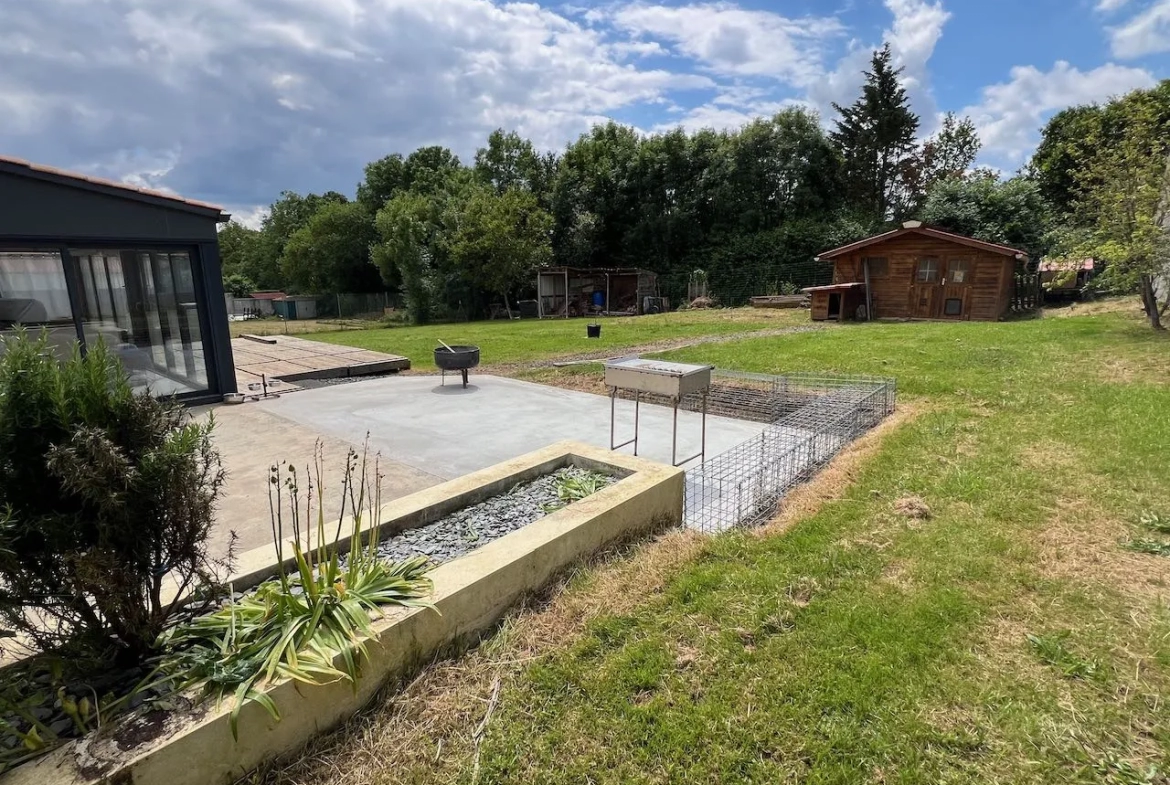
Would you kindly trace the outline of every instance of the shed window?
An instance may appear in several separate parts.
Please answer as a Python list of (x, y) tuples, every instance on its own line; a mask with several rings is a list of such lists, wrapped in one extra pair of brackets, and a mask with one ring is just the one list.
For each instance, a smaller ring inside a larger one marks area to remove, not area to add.
[(863, 265), (868, 267), (870, 278), (884, 278), (888, 276), (888, 260), (884, 257), (868, 257), (863, 260)]
[(934, 257), (925, 257), (918, 260), (916, 278), (918, 283), (935, 283), (939, 280), (940, 264), (938, 258)]
[(972, 280), (970, 265), (970, 261), (965, 259), (951, 259), (948, 263), (947, 282), (951, 284), (969, 284)]
[(944, 303), (944, 315), (949, 316), (959, 316), (962, 312), (962, 300), (959, 298), (947, 298)]

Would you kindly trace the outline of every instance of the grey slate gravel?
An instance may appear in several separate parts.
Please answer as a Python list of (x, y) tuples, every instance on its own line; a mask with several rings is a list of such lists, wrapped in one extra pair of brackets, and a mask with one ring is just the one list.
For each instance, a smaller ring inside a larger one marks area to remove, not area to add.
[[(462, 509), (430, 524), (403, 532), (379, 543), (378, 548), (379, 556), (388, 561), (402, 561), (419, 555), (426, 556), (437, 564), (457, 558), (481, 546), (519, 529), (545, 516), (544, 507), (558, 503), (557, 483), (560, 478), (583, 477), (590, 472), (574, 467), (568, 467), (530, 482), (517, 485), (511, 490), (473, 506)], [(616, 478), (608, 477), (607, 486), (616, 482)]]

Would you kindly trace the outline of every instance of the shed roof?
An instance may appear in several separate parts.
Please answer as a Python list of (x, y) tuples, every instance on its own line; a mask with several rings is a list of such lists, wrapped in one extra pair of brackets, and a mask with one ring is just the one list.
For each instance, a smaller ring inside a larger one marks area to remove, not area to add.
[(848, 282), (803, 288), (802, 291), (807, 293), (822, 292), (847, 291), (854, 289), (865, 289), (867, 285), (863, 282)]
[(85, 189), (182, 210), (213, 218), (218, 222), (225, 222), (231, 218), (220, 205), (186, 198), (174, 194), (146, 188), (34, 163), (15, 157), (0, 155), (0, 171), (51, 181)]
[(817, 260), (826, 261), (880, 243), (911, 234), (917, 234), (955, 243), (989, 252), (1020, 259), (1027, 259), (1027, 254), (1017, 249), (1004, 245), (983, 241), (948, 231), (924, 225), (916, 221), (908, 221), (900, 228), (851, 243), (819, 254)]
[(537, 272), (541, 275), (548, 274), (555, 274), (562, 275), (566, 273), (585, 275), (602, 275), (606, 274), (615, 275), (657, 275), (653, 271), (642, 268), (591, 268), (560, 266), (540, 268)]
[(1095, 267), (1095, 260), (1090, 258), (1081, 260), (1069, 259), (1055, 259), (1045, 258), (1039, 263), (1038, 268), (1039, 272), (1072, 271), (1092, 271)]

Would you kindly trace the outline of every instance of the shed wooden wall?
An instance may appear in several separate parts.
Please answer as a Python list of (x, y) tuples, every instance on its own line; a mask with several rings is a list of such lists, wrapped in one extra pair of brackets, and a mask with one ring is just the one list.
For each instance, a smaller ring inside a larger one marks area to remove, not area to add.
[(942, 295), (941, 275), (945, 273), (947, 263), (953, 259), (964, 259), (970, 263), (971, 282), (960, 287), (945, 286), (948, 292), (961, 287), (964, 301), (963, 319), (982, 320), (997, 320), (1006, 314), (1010, 307), (1014, 284), (1014, 258), (919, 234), (909, 234), (866, 247), (854, 253), (834, 260), (833, 284), (865, 280), (862, 262), (863, 258), (882, 257), (887, 258), (888, 272), (883, 276), (871, 275), (870, 288), (875, 318), (913, 318), (922, 314), (914, 312), (918, 293), (915, 279), (918, 260), (923, 257), (937, 257), (942, 265), (938, 296)]

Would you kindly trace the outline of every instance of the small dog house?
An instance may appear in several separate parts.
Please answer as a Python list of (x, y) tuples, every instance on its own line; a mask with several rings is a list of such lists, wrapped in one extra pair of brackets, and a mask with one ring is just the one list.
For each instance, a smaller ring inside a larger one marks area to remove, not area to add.
[(969, 320), (999, 320), (1011, 309), (1017, 264), (1027, 261), (1027, 255), (1017, 249), (956, 234), (911, 221), (901, 228), (821, 253), (816, 260), (833, 264), (832, 284), (808, 288), (812, 320), (887, 318)]

